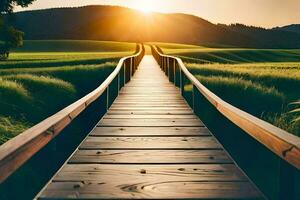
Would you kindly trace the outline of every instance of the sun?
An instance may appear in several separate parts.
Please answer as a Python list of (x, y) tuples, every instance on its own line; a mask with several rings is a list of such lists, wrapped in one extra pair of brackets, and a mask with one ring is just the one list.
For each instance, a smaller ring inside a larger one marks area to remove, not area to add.
[(149, 14), (153, 12), (154, 10), (154, 6), (153, 1), (149, 0), (138, 0), (136, 3), (136, 7), (135, 5), (136, 9), (137, 9), (143, 13), (145, 14)]

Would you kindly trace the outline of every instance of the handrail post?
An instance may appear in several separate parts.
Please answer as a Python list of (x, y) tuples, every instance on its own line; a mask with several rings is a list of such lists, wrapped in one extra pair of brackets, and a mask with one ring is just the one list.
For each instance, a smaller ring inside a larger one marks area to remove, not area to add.
[(107, 112), (109, 108), (109, 94), (110, 90), (109, 87), (111, 86), (108, 86), (106, 90), (106, 108)]
[(133, 74), (133, 60), (134, 59), (130, 58), (130, 79), (129, 79), (130, 81)]
[(174, 58), (173, 67), (173, 82), (176, 87), (176, 61)]
[(117, 76), (118, 81), (117, 79), (118, 83), (118, 94), (119, 96), (120, 88), (120, 71)]
[(123, 73), (123, 78), (124, 76), (123, 83), (123, 87), (126, 83), (126, 61), (124, 61), (123, 66), (123, 70), (124, 68)]
[(183, 73), (181, 69), (180, 70), (180, 89), (182, 97), (184, 93), (183, 77)]
[(165, 74), (166, 71), (166, 57), (164, 57), (164, 69), (163, 70)]
[(169, 81), (171, 81), (170, 78), (171, 78), (170, 73), (170, 64), (171, 60), (172, 59), (168, 58), (168, 66), (167, 75), (169, 79)]
[(135, 59), (133, 57), (132, 59), (133, 65), (132, 63), (133, 67), (133, 71), (132, 76), (133, 76), (136, 70), (136, 66)]
[(165, 72), (168, 78), (169, 75), (168, 73), (169, 67), (169, 59), (170, 58), (166, 57), (166, 72)]
[(192, 84), (192, 108), (195, 114), (195, 90), (196, 92), (195, 86), (196, 85)]

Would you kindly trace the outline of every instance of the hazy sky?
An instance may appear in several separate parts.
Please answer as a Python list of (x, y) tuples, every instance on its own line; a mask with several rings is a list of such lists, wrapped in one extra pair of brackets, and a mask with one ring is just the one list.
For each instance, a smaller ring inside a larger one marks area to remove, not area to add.
[[(300, 0), (36, 0), (36, 2), (27, 8), (25, 10), (38, 9), (57, 7), (72, 7), (76, 6), (104, 4), (118, 5), (136, 8), (148, 6), (152, 10), (160, 12), (179, 12), (197, 15), (214, 23), (223, 23), (227, 24), (232, 23), (243, 23), (249, 25), (268, 27), (280, 26), (295, 23), (300, 23)], [(19, 8), (16, 10), (24, 10)]]

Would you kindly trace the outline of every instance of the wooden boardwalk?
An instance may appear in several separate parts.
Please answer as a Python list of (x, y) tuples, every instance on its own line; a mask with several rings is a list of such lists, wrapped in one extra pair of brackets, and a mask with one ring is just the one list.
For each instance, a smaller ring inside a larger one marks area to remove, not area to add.
[(170, 83), (152, 56), (145, 56), (132, 80), (121, 90), (119, 96), (104, 117), (62, 168), (39, 194), (36, 199), (262, 199), (261, 194), (229, 157), (223, 148), (199, 119), (194, 114), (182, 97), (178, 89)]

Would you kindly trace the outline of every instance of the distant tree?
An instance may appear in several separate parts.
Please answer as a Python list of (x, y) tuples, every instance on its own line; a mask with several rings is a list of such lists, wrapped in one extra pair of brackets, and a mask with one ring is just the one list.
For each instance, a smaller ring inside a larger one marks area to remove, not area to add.
[(4, 21), (3, 16), (6, 15), (12, 14), (13, 12), (14, 7), (17, 6), (25, 7), (32, 3), (35, 0), (0, 0), (0, 60), (8, 58), (10, 49), (22, 46), (23, 42), (23, 37), (24, 33), (18, 30), (11, 26), (8, 26)]
[(11, 26), (7, 27), (4, 26), (3, 28), (0, 28), (0, 58), (1, 60), (6, 59), (9, 57), (9, 51), (10, 49), (19, 47), (23, 45), (23, 32), (19, 31)]

